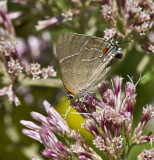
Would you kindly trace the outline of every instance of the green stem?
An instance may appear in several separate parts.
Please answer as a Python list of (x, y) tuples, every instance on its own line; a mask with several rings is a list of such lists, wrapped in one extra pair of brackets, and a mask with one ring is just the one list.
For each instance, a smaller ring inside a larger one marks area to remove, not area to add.
[(131, 150), (135, 145), (135, 144), (130, 145), (132, 146), (127, 146), (129, 147), (127, 153), (125, 157), (125, 160), (127, 160), (130, 152)]
[(85, 33), (86, 27), (86, 21), (87, 23), (86, 16), (86, 8), (84, 2), (81, 10), (81, 29), (82, 33)]
[(126, 143), (127, 141), (128, 149), (130, 146), (129, 139), (127, 137)]
[(40, 79), (36, 81), (33, 81), (33, 80), (29, 78), (25, 78), (24, 80), (20, 81), (21, 86), (37, 86), (52, 87), (62, 87), (62, 83), (61, 80), (60, 80), (56, 78), (44, 79)]

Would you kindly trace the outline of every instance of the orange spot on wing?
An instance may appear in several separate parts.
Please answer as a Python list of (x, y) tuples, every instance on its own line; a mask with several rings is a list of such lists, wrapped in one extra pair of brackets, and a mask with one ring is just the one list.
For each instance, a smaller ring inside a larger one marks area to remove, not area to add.
[(108, 49), (105, 48), (103, 51), (103, 54), (107, 54), (108, 53)]

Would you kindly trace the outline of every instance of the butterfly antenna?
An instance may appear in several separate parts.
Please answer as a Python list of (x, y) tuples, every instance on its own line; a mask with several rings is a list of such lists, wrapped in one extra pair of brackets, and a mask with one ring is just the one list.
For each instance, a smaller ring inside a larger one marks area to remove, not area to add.
[(121, 40), (115, 44), (121, 44), (126, 43), (133, 42), (133, 38), (132, 40), (133, 35), (131, 35), (127, 37), (123, 40)]

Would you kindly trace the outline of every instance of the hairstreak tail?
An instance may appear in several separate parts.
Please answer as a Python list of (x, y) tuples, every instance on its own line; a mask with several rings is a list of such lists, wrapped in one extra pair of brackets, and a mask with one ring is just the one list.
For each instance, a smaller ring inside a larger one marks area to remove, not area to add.
[(85, 35), (72, 33), (64, 33), (59, 36), (57, 40), (56, 46), (56, 50), (58, 61), (59, 61), (60, 71), (62, 78), (63, 83), (65, 87), (68, 91), (69, 92), (68, 97), (70, 99), (74, 97), (73, 95), (80, 96), (84, 95), (92, 90), (92, 88), (98, 85), (104, 78), (107, 72), (109, 71), (110, 67), (110, 62), (116, 57), (122, 57), (122, 50), (119, 48), (118, 43), (113, 43), (109, 40), (103, 38), (93, 37)]

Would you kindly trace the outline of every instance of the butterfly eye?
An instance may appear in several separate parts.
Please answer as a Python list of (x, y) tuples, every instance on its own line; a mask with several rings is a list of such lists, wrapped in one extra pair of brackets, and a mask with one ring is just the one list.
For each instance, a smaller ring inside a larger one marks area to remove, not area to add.
[(116, 54), (115, 58), (120, 59), (124, 58), (123, 57), (123, 52), (121, 48), (118, 48), (116, 52)]

